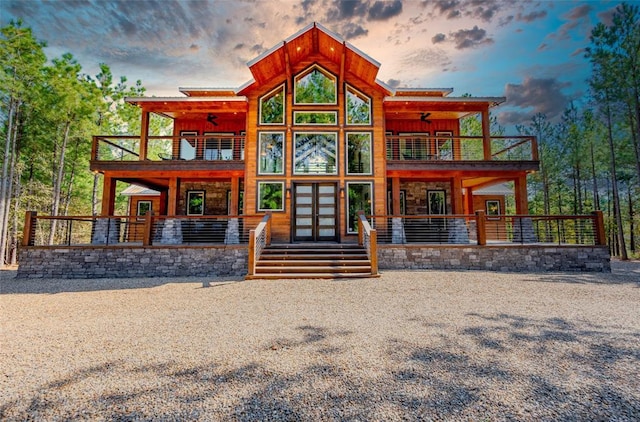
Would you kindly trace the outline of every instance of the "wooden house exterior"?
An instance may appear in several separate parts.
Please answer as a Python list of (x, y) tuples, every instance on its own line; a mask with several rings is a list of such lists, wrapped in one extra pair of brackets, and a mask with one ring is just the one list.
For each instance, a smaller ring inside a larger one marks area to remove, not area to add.
[[(183, 97), (127, 98), (142, 110), (142, 132), (139, 137), (94, 137), (91, 169), (104, 175), (102, 216), (113, 215), (116, 181), (131, 183), (160, 192), (153, 199), (153, 212), (158, 215), (232, 216), (271, 213), (273, 242), (351, 242), (357, 240), (357, 210), (372, 215), (472, 214), (478, 207), (473, 198), (473, 190), (504, 182), (513, 182), (516, 214), (527, 214), (526, 175), (538, 169), (537, 146), (533, 137), (491, 137), (488, 111), (506, 100), (502, 98), (451, 97), (452, 89), (391, 88), (376, 79), (380, 64), (324, 27), (314, 23), (248, 63), (253, 79), (237, 89), (203, 88), (182, 88)], [(173, 137), (149, 137), (149, 113), (156, 113), (173, 119)], [(474, 137), (460, 136), (460, 120), (472, 114), (481, 117), (482, 135)]]

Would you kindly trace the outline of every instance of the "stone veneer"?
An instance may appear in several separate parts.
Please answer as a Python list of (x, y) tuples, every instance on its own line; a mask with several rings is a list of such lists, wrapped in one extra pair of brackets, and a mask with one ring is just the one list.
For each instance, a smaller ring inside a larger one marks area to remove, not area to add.
[(247, 274), (248, 256), (247, 244), (235, 246), (197, 247), (156, 246), (150, 247), (78, 247), (44, 248), (33, 247), (21, 249), (19, 259), (20, 264), (17, 273), (17, 278), (114, 278), (159, 277), (214, 276), (243, 276)]
[[(30, 247), (21, 249), (17, 278), (114, 278), (204, 276), (243, 276), (247, 274), (248, 256), (247, 245), (227, 245), (212, 247), (184, 247), (173, 246), (133, 247), (71, 247), (49, 248)], [(380, 270), (393, 269), (478, 270), (517, 272), (571, 271), (596, 272), (610, 272), (610, 256), (607, 246), (537, 246), (528, 245), (498, 246), (470, 246), (378, 245), (378, 265)]]
[(389, 269), (482, 270), (512, 272), (580, 271), (587, 272), (611, 272), (610, 255), (607, 246), (544, 246), (540, 245), (480, 246), (466, 246), (378, 245), (378, 265), (380, 270)]

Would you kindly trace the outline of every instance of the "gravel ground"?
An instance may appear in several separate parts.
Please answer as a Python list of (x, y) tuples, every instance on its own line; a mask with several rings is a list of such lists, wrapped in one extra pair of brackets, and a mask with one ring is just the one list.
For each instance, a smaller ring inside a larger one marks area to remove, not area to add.
[(592, 420), (640, 420), (640, 263), (614, 263), (613, 274), (512, 274), (489, 272), (385, 271), (380, 279), (243, 281), (239, 279), (13, 280), (13, 271), (0, 271), (0, 420), (239, 420), (475, 420), (573, 421)]

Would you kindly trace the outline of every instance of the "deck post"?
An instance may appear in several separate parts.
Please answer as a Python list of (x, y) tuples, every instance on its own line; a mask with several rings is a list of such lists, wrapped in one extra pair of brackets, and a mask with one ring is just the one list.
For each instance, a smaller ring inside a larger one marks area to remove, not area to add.
[(378, 268), (377, 245), (377, 232), (374, 228), (370, 232), (369, 244), (370, 251), (371, 273), (373, 275), (378, 275)]
[(489, 111), (489, 107), (487, 106), (483, 108), (481, 113), (482, 119), (482, 124), (483, 146), (483, 157), (484, 161), (492, 161), (491, 144), (491, 138), (490, 127), (491, 125)]
[(142, 241), (144, 246), (148, 246), (152, 245), (152, 237), (153, 217), (153, 213), (154, 212), (150, 211), (146, 213), (144, 223), (143, 237)]
[(34, 244), (35, 231), (37, 222), (36, 220), (37, 212), (35, 211), (26, 211), (25, 216), (25, 222), (23, 230), (22, 246), (26, 247), (29, 246), (33, 246)]
[(486, 225), (485, 210), (478, 210), (475, 212), (476, 216), (477, 243), (480, 247), (486, 245)]
[(606, 241), (607, 239), (604, 224), (603, 212), (601, 210), (597, 210), (592, 213), (594, 217), (594, 221), (596, 238), (596, 244), (603, 246), (607, 244)]
[(255, 269), (255, 239), (256, 233), (255, 229), (251, 229), (249, 233), (248, 256), (248, 275), (250, 276), (254, 275)]
[(266, 226), (265, 231), (266, 229), (266, 245), (270, 245), (271, 243), (272, 229), (272, 216), (271, 212), (267, 212), (268, 220), (267, 218)]

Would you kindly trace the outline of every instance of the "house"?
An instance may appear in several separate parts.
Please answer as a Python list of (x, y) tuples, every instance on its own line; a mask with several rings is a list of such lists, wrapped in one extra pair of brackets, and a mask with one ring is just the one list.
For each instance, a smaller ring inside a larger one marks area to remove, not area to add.
[[(105, 176), (101, 215), (113, 216), (117, 181), (131, 183), (158, 192), (155, 197), (140, 200), (142, 192), (132, 193), (130, 215), (139, 215), (141, 206), (161, 216), (233, 216), (271, 213), (271, 234), (273, 243), (324, 242), (348, 243), (357, 241), (357, 211), (370, 215), (421, 216), (473, 214), (480, 204), (474, 201), (476, 190), (505, 182), (513, 182), (516, 214), (527, 214), (527, 175), (539, 169), (535, 137), (494, 137), (490, 135), (489, 111), (506, 100), (502, 97), (455, 97), (451, 88), (391, 88), (376, 78), (380, 64), (323, 26), (314, 23), (247, 63), (253, 79), (238, 88), (180, 88), (181, 96), (132, 98), (126, 100), (142, 109), (142, 132), (138, 138), (95, 136), (90, 169)], [(173, 137), (149, 137), (150, 112), (173, 119)], [(471, 137), (461, 135), (461, 119), (477, 115), (482, 123), (482, 135)], [(422, 224), (443, 223), (435, 217)], [(453, 243), (465, 243), (464, 236)]]

